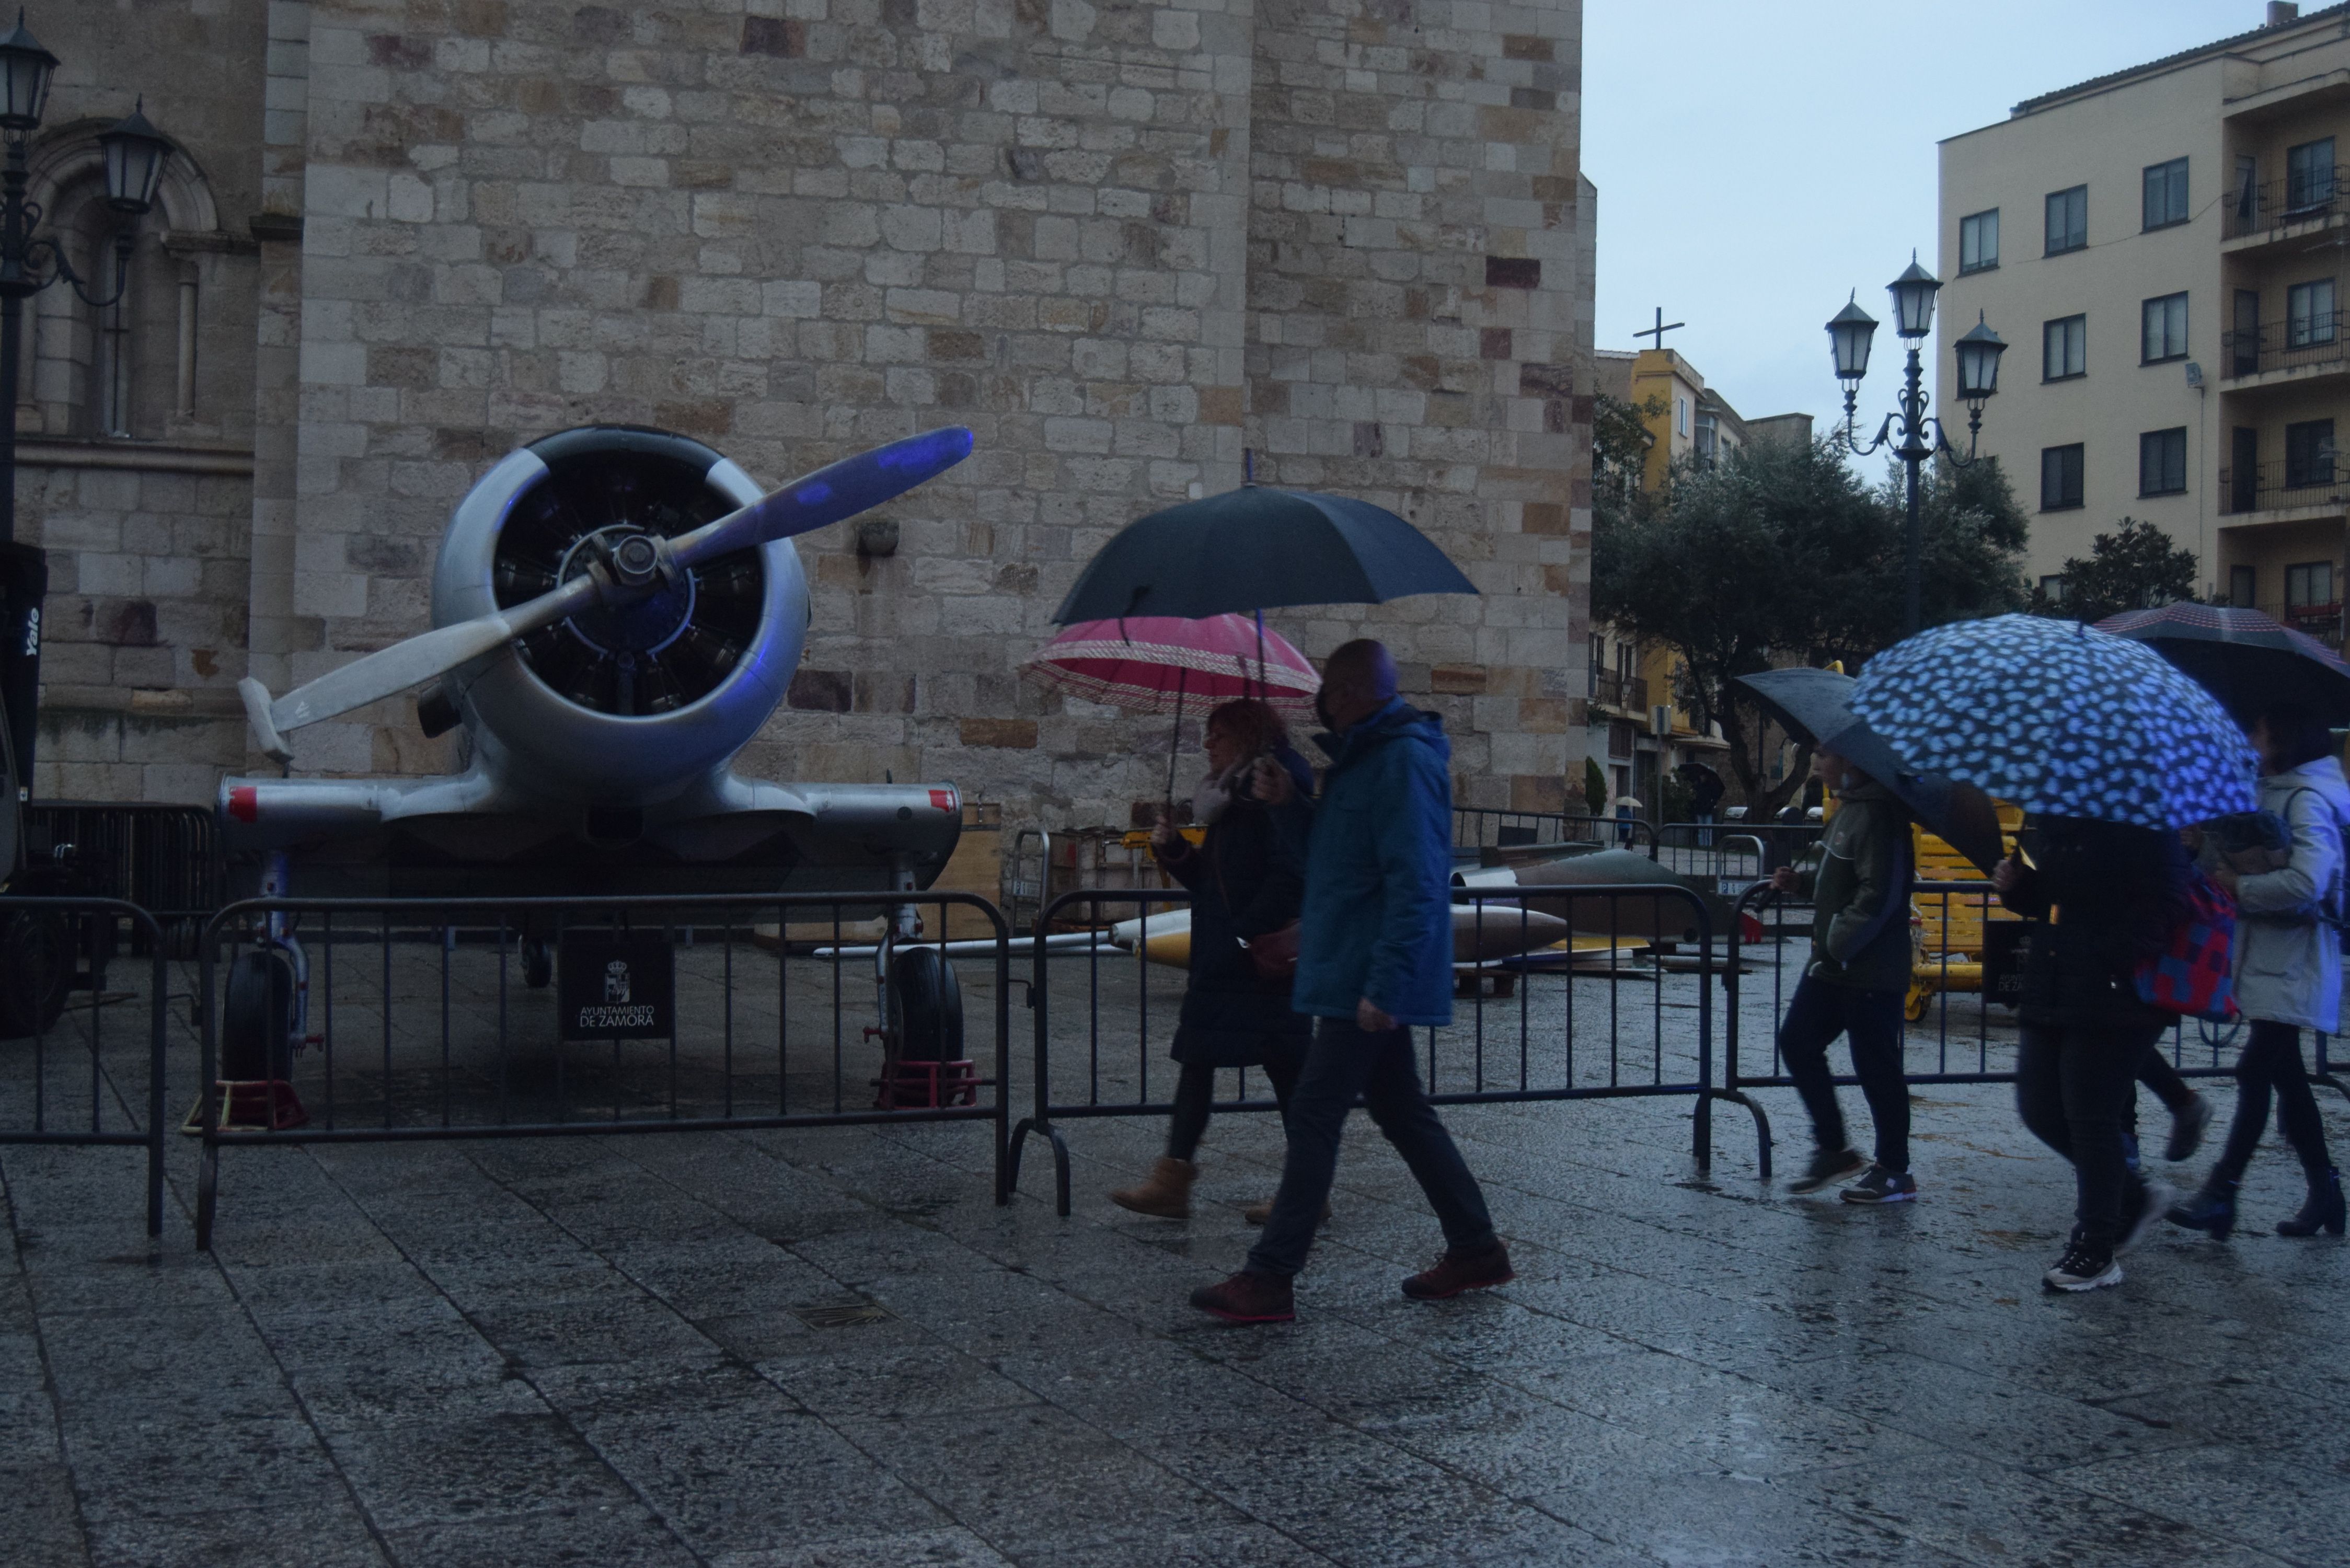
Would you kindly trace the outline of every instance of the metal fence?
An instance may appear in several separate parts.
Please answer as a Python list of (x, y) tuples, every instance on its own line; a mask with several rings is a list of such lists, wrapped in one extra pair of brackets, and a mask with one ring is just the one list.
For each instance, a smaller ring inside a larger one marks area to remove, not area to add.
[[(1997, 913), (1997, 896), (1986, 881), (1919, 881), (1911, 888), (1911, 905), (1920, 954), (1908, 1001), (1904, 1071), (1910, 1084), (2010, 1084), (2015, 1080), (2014, 1054), (2020, 1032), (2013, 1009), (2022, 978), (2013, 943), (2027, 923)], [(1752, 1089), (1794, 1086), (1777, 1053), (1777, 1023), (1809, 958), (1808, 937), (1784, 937), (1745, 950), (1740, 964), (1725, 967), (1724, 1091), (1749, 1105), (1763, 1126), (1762, 1178), (1771, 1177), (1770, 1136), (1764, 1113), (1745, 1096)], [(2160, 1042), (2164, 1056), (2182, 1078), (2229, 1076), (2244, 1026), (2181, 1019)], [(1765, 884), (1747, 889), (1735, 906), (1742, 915), (1783, 901)], [(1750, 1036), (1759, 1033), (1767, 1043), (1767, 1069), (1749, 1072)], [(2327, 1040), (2321, 1034), (2316, 1048), (2318, 1076), (2339, 1088), (2327, 1058)], [(1858, 1078), (1846, 1075), (1833, 1079), (1840, 1086), (1857, 1085)], [(1794, 929), (1783, 919), (1775, 924), (1782, 932)]]
[[(1440, 1106), (1661, 1096), (1690, 1099), (1693, 1156), (1701, 1168), (1711, 1164), (1714, 1086), (1715, 937), (1702, 898), (1675, 886), (1627, 884), (1541, 889), (1519, 904), (1478, 903), (1455, 923), (1456, 954), (1517, 950), (1461, 966), (1454, 1023), (1419, 1032), (1430, 1100)], [(1187, 974), (1145, 959), (1154, 942), (1171, 943), (1186, 924), (1174, 909), (1185, 895), (1083, 889), (1053, 901), (1039, 918), (1029, 999), (1035, 1016), (1030, 1111), (1012, 1130), (1009, 1180), (1015, 1188), (1026, 1138), (1041, 1137), (1053, 1150), (1056, 1211), (1070, 1213), (1070, 1152), (1062, 1123), (1103, 1117), (1166, 1116), (1179, 1068), (1167, 1059)], [(1252, 1095), (1248, 1068), (1220, 1074), (1231, 1088), (1211, 1106), (1216, 1114), (1275, 1110), (1273, 1100)], [(1091, 905), (1094, 929), (1046, 940), (1064, 906)], [(1103, 908), (1138, 911), (1124, 931), (1103, 929)]]
[[(1008, 929), (995, 905), (973, 894), (786, 894), (504, 899), (253, 899), (220, 910), (201, 935), (202, 1096), (192, 1129), (203, 1138), (196, 1218), (199, 1247), (211, 1245), (223, 1148), (305, 1142), (431, 1140), (966, 1121), (993, 1122), (996, 1200), (1007, 1200)], [(962, 996), (974, 995), (967, 1048)]]
[(78, 896), (111, 898), (137, 905), (155, 918), (182, 956), (191, 953), (200, 923), (220, 907), (224, 896), (214, 815), (211, 807), (140, 803), (31, 801), (24, 810), (25, 846), (28, 861), (56, 865)]
[[(162, 1217), (167, 1008), (172, 995), (163, 934), (150, 913), (119, 898), (0, 897), (0, 981), (9, 991), (0, 1002), (0, 1144), (144, 1147), (146, 1151), (146, 1220), (148, 1235), (160, 1235)], [(142, 950), (138, 959), (120, 956), (125, 944)]]
[(1643, 818), (1458, 806), (1454, 807), (1454, 849), (1507, 848), (1560, 844), (1586, 843), (1642, 849), (1654, 856), (1659, 835), (1656, 826)]

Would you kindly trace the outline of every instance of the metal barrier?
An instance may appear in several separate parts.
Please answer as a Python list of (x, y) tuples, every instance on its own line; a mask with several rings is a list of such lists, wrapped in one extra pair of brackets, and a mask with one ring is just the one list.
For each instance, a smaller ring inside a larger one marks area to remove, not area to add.
[[(162, 932), (150, 913), (120, 898), (0, 897), (0, 942), (6, 946), (0, 982), (10, 986), (0, 1038), (0, 1144), (140, 1147), (147, 1150), (146, 1217), (149, 1236), (160, 1235), (162, 1222), (166, 1034), (169, 976)], [(145, 950), (134, 968), (146, 973), (149, 991), (142, 1009), (137, 993), (109, 989), (109, 968), (126, 921), (134, 945)], [(130, 1023), (110, 1042), (105, 1019), (117, 1006)]]
[[(1671, 885), (1620, 884), (1543, 889), (1524, 909), (1483, 902), (1456, 937), (1476, 950), (1513, 946), (1533, 950), (1456, 970), (1465, 992), (1452, 1025), (1424, 1030), (1426, 1085), (1433, 1104), (1458, 1105), (1683, 1096), (1692, 1098), (1692, 1151), (1701, 1168), (1711, 1163), (1714, 1055), (1713, 930), (1702, 898)], [(1171, 1088), (1178, 1068), (1165, 1061), (1186, 976), (1170, 969), (1156, 976), (1142, 954), (1152, 940), (1150, 905), (1180, 904), (1186, 894), (1098, 889), (1063, 894), (1038, 919), (1029, 1002), (1035, 1012), (1031, 1110), (1011, 1131), (1008, 1184), (1016, 1189), (1023, 1149), (1031, 1134), (1048, 1142), (1054, 1156), (1056, 1212), (1070, 1214), (1070, 1158), (1060, 1122), (1101, 1117), (1168, 1116), (1173, 1107), (1152, 1077)], [(1142, 907), (1130, 949), (1114, 945), (1101, 920), (1101, 906)], [(1233, 1095), (1212, 1103), (1216, 1114), (1275, 1110), (1272, 1099), (1249, 1097), (1247, 1069), (1233, 1069)], [(1093, 929), (1044, 940), (1064, 905), (1093, 904)], [(1532, 922), (1555, 910), (1575, 932), (1569, 948), (1549, 948)], [(1691, 1012), (1694, 1031), (1668, 1029), (1669, 1017)], [(1629, 983), (1649, 991), (1627, 1008), (1621, 988)]]
[[(249, 899), (223, 909), (202, 932), (202, 1096), (189, 1129), (202, 1137), (197, 1245), (211, 1246), (222, 1148), (319, 1142), (397, 1141), (754, 1129), (903, 1122), (992, 1121), (997, 1202), (1007, 1201), (1009, 932), (999, 909), (979, 895), (935, 891), (521, 898)], [(982, 959), (993, 1058), (965, 1051), (956, 955)], [(872, 986), (877, 1023), (859, 1032), (848, 1022), (848, 988)], [(516, 981), (526, 990), (559, 982), (539, 1008), (518, 1006)], [(915, 936), (909, 911), (937, 921)], [(959, 924), (988, 934), (951, 941)], [(224, 1111), (255, 1120), (224, 1126)], [(223, 1085), (224, 1052), (236, 1077)]]
[(1674, 823), (1658, 828), (1659, 861), (1678, 871), (1739, 886), (1767, 876), (1775, 867), (1799, 864), (1825, 830), (1820, 823), (1794, 824), (1733, 821), (1711, 824)]
[[(2020, 1031), (2012, 1017), (1993, 1019), (1994, 991), (2005, 971), (1995, 956), (1981, 950), (1991, 939), (1979, 938), (1971, 960), (1956, 941), (1928, 954), (1925, 965), (1913, 972), (1912, 1015), (1906, 1022), (1904, 1043), (1904, 1075), (1915, 1084), (2011, 1084), (2016, 1079), (2012, 1056)], [(1742, 1068), (1742, 1044), (1746, 1002), (1762, 1000), (1741, 988), (1742, 963), (1723, 970), (1729, 993), (1723, 1053), (1725, 1093), (1749, 1105), (1763, 1128), (1762, 1179), (1772, 1177), (1768, 1117), (1743, 1092), (1757, 1088), (1794, 1086), (1778, 1057), (1776, 1026), (1793, 990), (1783, 938), (1769, 943), (1768, 1030), (1771, 1045), (1769, 1072), (1751, 1075)], [(1957, 930), (1968, 918), (1994, 931), (2005, 925), (2020, 930), (2025, 922), (1991, 919), (1997, 895), (1987, 881), (1918, 881), (1909, 889), (1913, 909), (1938, 919), (1942, 931)], [(2229, 1077), (2234, 1069), (2220, 1059), (2238, 1044), (2243, 1026), (2182, 1020), (2169, 1031), (2166, 1054), (2174, 1070), (2186, 1078)], [(1762, 882), (1746, 890), (1735, 905), (1741, 915), (1769, 905), (1780, 897)], [(2325, 1036), (2317, 1039), (2317, 1075), (2342, 1087), (2328, 1073)], [(1839, 1086), (1856, 1086), (1857, 1077), (1844, 1074), (1832, 1079)], [(1916, 1058), (1921, 1046), (1931, 1053), (1930, 1064), (1921, 1065)], [(1971, 995), (1972, 1004), (1955, 1000)]]
[(207, 806), (128, 803), (34, 801), (26, 805), (24, 820), (28, 858), (39, 862), (69, 846), (76, 892), (137, 904), (176, 939), (180, 956), (188, 956), (202, 920), (220, 908), (225, 894), (213, 811)]
[(1454, 807), (1454, 849), (1504, 848), (1563, 843), (1590, 843), (1637, 848), (1646, 846), (1653, 859), (1659, 836), (1655, 826), (1642, 818), (1458, 806)]

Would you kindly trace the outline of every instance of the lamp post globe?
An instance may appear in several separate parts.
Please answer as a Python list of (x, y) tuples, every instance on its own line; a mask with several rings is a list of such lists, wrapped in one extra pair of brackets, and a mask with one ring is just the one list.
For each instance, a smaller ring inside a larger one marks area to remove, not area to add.
[(1931, 334), (1935, 298), (1941, 284), (1918, 263), (1914, 256), (1908, 267), (1887, 286), (1895, 306), (1897, 333), (1907, 339), (1920, 339)]
[(21, 135), (39, 126), (52, 73), (60, 62), (26, 30), (21, 7), (16, 26), (0, 40), (0, 128)]
[(142, 99), (130, 114), (97, 137), (103, 153), (107, 199), (113, 210), (130, 215), (143, 214), (151, 208), (161, 174), (173, 150), (172, 144), (144, 118)]
[(1856, 304), (1856, 297), (1825, 325), (1831, 337), (1835, 376), (1846, 384), (1848, 394), (1866, 373), (1874, 335), (1878, 323)]
[(1961, 398), (1979, 414), (1981, 403), (1995, 394), (2000, 359), (2007, 345), (1988, 325), (1980, 310), (1978, 326), (1960, 337), (1954, 348)]

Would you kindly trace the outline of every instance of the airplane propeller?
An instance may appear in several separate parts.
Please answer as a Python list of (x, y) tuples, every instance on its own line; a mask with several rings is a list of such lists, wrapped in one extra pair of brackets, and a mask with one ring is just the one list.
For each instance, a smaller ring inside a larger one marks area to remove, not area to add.
[(283, 732), (328, 719), (423, 683), (526, 635), (597, 605), (627, 602), (652, 592), (668, 576), (715, 558), (806, 533), (857, 514), (904, 493), (961, 462), (973, 448), (971, 430), (951, 426), (910, 437), (837, 462), (793, 482), (743, 508), (671, 540), (643, 535), (624, 539), (604, 558), (534, 600), (413, 637), (341, 667), (273, 701), (265, 685), (248, 676), (238, 686), (255, 736), (264, 753), (282, 763), (291, 758)]

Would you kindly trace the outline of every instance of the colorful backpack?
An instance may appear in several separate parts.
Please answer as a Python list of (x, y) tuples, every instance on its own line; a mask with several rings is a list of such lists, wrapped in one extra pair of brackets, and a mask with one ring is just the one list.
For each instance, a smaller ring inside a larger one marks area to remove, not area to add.
[(2232, 996), (2233, 946), (2237, 915), (2233, 899), (2199, 872), (2190, 877), (2189, 917), (2172, 929), (2160, 953), (2138, 961), (2134, 977), (2137, 997), (2150, 1006), (2188, 1016), (2219, 1022), (2233, 1021), (2240, 1015)]

